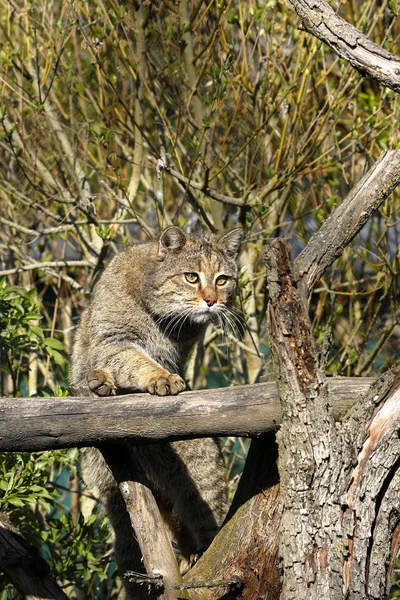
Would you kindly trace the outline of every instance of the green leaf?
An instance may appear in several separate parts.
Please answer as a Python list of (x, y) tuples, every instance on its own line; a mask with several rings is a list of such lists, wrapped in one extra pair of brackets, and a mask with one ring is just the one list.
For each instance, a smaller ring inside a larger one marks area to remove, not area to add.
[(66, 364), (66, 360), (62, 354), (50, 347), (49, 346), (46, 350), (50, 357), (54, 360), (56, 364), (62, 367)]
[(12, 498), (8, 498), (7, 501), (8, 503), (14, 506), (20, 507), (24, 506), (25, 503), (19, 498), (17, 497), (10, 497)]
[(64, 345), (61, 341), (54, 338), (45, 338), (43, 342), (46, 348), (50, 348), (60, 350), (64, 350)]

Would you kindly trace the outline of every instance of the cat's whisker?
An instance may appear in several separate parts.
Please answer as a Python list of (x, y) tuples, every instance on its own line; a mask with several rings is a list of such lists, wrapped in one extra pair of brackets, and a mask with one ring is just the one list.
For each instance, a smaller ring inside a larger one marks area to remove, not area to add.
[(160, 326), (163, 322), (167, 320), (172, 316), (176, 316), (176, 309), (170, 309), (168, 312), (162, 315), (158, 315), (155, 311), (151, 311), (151, 313), (150, 313), (152, 317), (157, 316), (157, 317), (154, 322), (158, 326)]
[(172, 328), (170, 329), (170, 333), (176, 332), (179, 326), (179, 329), (177, 333), (177, 338), (178, 338), (184, 322), (188, 316), (189, 312), (187, 308), (184, 313), (179, 315), (174, 321), (173, 324)]
[(221, 312), (224, 317), (226, 322), (232, 330), (235, 335), (239, 338), (242, 337), (243, 329), (243, 323), (238, 319), (236, 314), (232, 312), (229, 308), (225, 307)]
[[(158, 315), (154, 322), (156, 326), (163, 330), (164, 334), (168, 335), (168, 333), (172, 332), (176, 325), (176, 322), (180, 320), (183, 314), (180, 312), (177, 314), (176, 308), (172, 308), (166, 313), (162, 315)], [(151, 316), (155, 317), (156, 314), (153, 310)], [(161, 327), (165, 322), (167, 323), (165, 328)], [(187, 310), (186, 308), (184, 315)]]
[(190, 316), (191, 312), (190, 308), (184, 316), (182, 320), (182, 322), (179, 329), (177, 336), (179, 338), (181, 331), (185, 323)]
[(230, 326), (228, 322), (227, 324), (227, 318), (224, 312), (221, 311), (218, 316), (221, 327), (223, 339), (224, 337), (227, 342), (228, 338), (228, 329)]
[[(227, 312), (222, 314), (224, 314), (224, 316), (225, 320), (228, 325), (229, 329), (230, 328), (237, 339), (240, 339), (240, 332), (234, 319)], [(229, 333), (227, 330), (227, 337)]]
[(235, 307), (232, 307), (224, 306), (224, 309), (228, 312), (234, 316), (235, 320), (236, 320), (244, 325), (246, 325), (246, 316), (244, 312), (239, 309)]
[(183, 324), (191, 312), (190, 309), (184, 309), (184, 312), (177, 315), (175, 313), (175, 316), (169, 323), (164, 332), (165, 333), (171, 335), (176, 329), (180, 324), (180, 328), (177, 336), (178, 338)]

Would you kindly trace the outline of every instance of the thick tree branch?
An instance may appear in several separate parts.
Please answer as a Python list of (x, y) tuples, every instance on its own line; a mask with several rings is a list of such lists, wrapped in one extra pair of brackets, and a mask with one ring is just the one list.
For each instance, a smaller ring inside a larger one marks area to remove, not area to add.
[(340, 57), (346, 60), (355, 68), (364, 75), (368, 75), (396, 92), (400, 92), (400, 59), (373, 42), (351, 24), (344, 20), (323, 0), (289, 0), (302, 20), (303, 28), (326, 44)]
[(295, 262), (295, 266), (306, 294), (311, 290), (332, 263), (342, 254), (344, 249), (361, 229), (372, 215), (400, 183), (400, 151), (390, 150), (383, 153), (375, 164), (352, 190), (324, 223), (317, 233), (310, 240)]
[(49, 573), (49, 568), (47, 564), (34, 547), (26, 541), (24, 537), (14, 527), (5, 513), (0, 513), (0, 569), (26, 600), (67, 600), (67, 597)]
[[(147, 394), (137, 394), (108, 399), (96, 399), (85, 397), (51, 398), (14, 398), (0, 399), (0, 450), (11, 451), (34, 451), (79, 446), (92, 446), (103, 442), (129, 439), (138, 443), (165, 441), (188, 438), (231, 435), (256, 436), (277, 428), (282, 415), (275, 383), (263, 383), (254, 385), (186, 392), (177, 396), (165, 398), (154, 397)], [(373, 382), (371, 378), (335, 378), (327, 379), (330, 400), (334, 407), (336, 416), (340, 417)]]
[[(158, 507), (144, 472), (138, 464), (133, 464), (129, 459), (129, 453), (124, 450), (124, 446), (102, 444), (100, 449), (119, 486), (120, 491), (125, 503), (134, 532), (143, 556), (143, 563), (148, 577), (161, 576), (162, 593), (151, 594), (150, 599), (156, 596), (164, 600), (177, 600), (176, 586), (182, 584), (182, 579), (175, 556)], [(187, 598), (186, 592), (180, 592), (179, 598)]]
[(400, 416), (400, 365), (399, 363), (377, 380), (362, 403), (357, 403), (350, 412), (349, 417), (344, 424), (342, 435), (343, 447), (347, 449), (344, 464), (354, 464), (353, 468), (344, 479), (343, 488), (341, 521), (344, 525), (344, 535), (348, 548), (342, 568), (344, 589), (354, 591), (360, 588), (360, 580), (364, 583), (370, 598), (383, 598), (388, 594), (391, 585), (395, 560), (398, 555), (400, 540), (400, 516), (398, 510), (398, 500), (400, 492), (400, 454), (399, 425), (398, 420)]
[(397, 507), (400, 490), (399, 460), (400, 446), (398, 431), (400, 416), (400, 362), (373, 385), (361, 402), (359, 399), (339, 427), (333, 423), (331, 405), (326, 392), (326, 381), (318, 366), (318, 356), (312, 335), (305, 298), (298, 284), (297, 273), (292, 273), (288, 252), (281, 240), (274, 240), (265, 250), (269, 285), (268, 325), (282, 407), (282, 423), (279, 434), (279, 470), (281, 478), (281, 496), (284, 507), (280, 530), (280, 551), (283, 567), (282, 599), (288, 600), (306, 597), (310, 600), (334, 600), (338, 598), (379, 599), (385, 597), (389, 590), (394, 562), (399, 547), (400, 519)]

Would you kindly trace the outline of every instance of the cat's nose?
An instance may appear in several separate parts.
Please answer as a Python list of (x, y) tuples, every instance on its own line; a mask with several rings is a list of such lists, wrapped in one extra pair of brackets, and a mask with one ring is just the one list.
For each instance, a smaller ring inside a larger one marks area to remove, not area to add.
[(212, 307), (216, 302), (216, 298), (212, 296), (208, 296), (203, 298), (206, 303), (209, 307)]

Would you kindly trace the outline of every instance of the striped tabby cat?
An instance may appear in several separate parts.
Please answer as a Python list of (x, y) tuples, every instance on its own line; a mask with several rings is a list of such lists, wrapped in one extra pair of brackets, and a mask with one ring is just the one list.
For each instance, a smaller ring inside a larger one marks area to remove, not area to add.
[[(205, 235), (201, 237), (186, 235), (175, 225), (161, 232), (157, 240), (136, 244), (116, 255), (105, 270), (95, 288), (90, 304), (82, 316), (75, 340), (72, 359), (72, 390), (86, 390), (89, 396), (106, 396), (138, 391), (164, 396), (181, 393), (186, 387), (183, 377), (184, 364), (190, 350), (209, 323), (229, 320), (237, 285), (236, 258), (243, 234), (238, 229), (222, 235)], [(217, 442), (211, 438), (165, 444), (128, 447), (132, 461), (139, 461), (150, 482), (156, 499), (187, 566), (210, 544), (225, 514), (227, 506), (224, 465)], [(140, 555), (119, 490), (99, 451), (89, 448), (84, 455), (84, 477), (88, 485), (98, 487), (115, 534), (115, 552), (120, 571), (140, 570)], [(138, 598), (141, 593), (134, 584), (124, 581), (128, 599)]]

